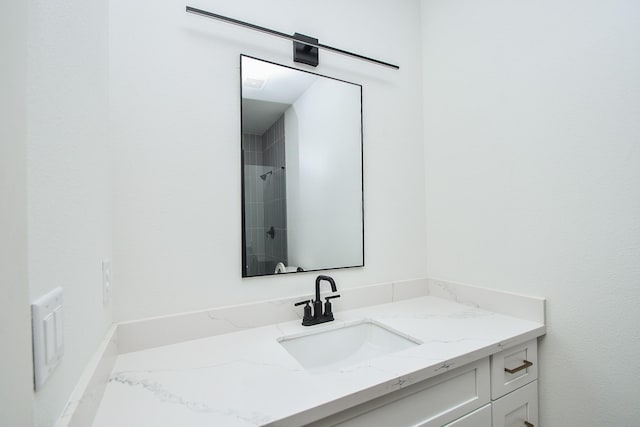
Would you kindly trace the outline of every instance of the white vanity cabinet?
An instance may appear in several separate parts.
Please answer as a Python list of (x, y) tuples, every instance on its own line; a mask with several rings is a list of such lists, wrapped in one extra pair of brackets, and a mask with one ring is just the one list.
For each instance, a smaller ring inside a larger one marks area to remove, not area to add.
[(489, 357), (455, 369), (372, 400), (325, 418), (311, 425), (315, 427), (326, 427), (330, 426), (351, 427), (391, 426), (396, 427), (524, 427), (538, 426), (537, 385), (537, 343), (535, 339), (526, 343), (506, 349)]
[(491, 378), (493, 427), (538, 427), (538, 377), (537, 340), (532, 340), (523, 344), (509, 348), (491, 356)]
[(491, 356), (491, 393), (494, 400), (511, 392), (537, 379), (538, 375), (537, 364), (537, 340), (532, 340), (523, 344), (512, 347), (495, 354)]
[(537, 381), (534, 381), (492, 402), (493, 427), (538, 427), (538, 408)]
[(453, 370), (382, 396), (321, 420), (311, 426), (318, 427), (322, 426), (359, 427), (384, 426), (403, 427), (407, 426), (440, 427), (490, 402), (490, 387), (489, 362), (487, 358)]
[(445, 427), (475, 427), (492, 426), (492, 415), (491, 404), (488, 404), (444, 426)]

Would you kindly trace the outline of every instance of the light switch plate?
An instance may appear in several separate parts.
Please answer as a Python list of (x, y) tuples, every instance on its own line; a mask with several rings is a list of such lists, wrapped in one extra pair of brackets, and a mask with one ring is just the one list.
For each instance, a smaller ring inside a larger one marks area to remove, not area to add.
[(64, 353), (63, 296), (63, 289), (59, 287), (34, 301), (31, 306), (33, 342), (34, 382), (35, 391), (39, 391), (49, 376), (59, 363)]

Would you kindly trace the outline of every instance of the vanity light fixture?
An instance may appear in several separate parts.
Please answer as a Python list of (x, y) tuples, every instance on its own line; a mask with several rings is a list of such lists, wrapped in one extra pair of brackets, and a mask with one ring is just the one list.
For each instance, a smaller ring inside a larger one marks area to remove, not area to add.
[(293, 41), (293, 54), (295, 62), (303, 63), (314, 67), (318, 65), (318, 53), (319, 49), (324, 49), (336, 53), (348, 56), (397, 70), (399, 66), (333, 47), (318, 43), (318, 39), (297, 33), (291, 35), (236, 19), (189, 6), (186, 6), (186, 12), (191, 13), (212, 19), (215, 19), (278, 37)]

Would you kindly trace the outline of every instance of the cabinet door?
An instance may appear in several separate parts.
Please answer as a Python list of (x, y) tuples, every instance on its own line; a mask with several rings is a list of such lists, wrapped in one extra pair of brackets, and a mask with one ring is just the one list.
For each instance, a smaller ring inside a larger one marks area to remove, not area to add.
[(374, 426), (405, 427), (440, 427), (490, 402), (489, 359), (483, 359), (477, 362), (467, 365), (388, 394), (326, 418), (310, 425), (314, 427), (338, 426), (345, 427), (370, 427)]
[(538, 407), (537, 380), (500, 398), (492, 403), (493, 427), (538, 427)]
[(443, 427), (492, 427), (492, 418), (491, 405), (489, 404), (481, 408), (456, 420), (451, 423), (447, 424)]
[(532, 381), (537, 379), (538, 374), (537, 365), (537, 340), (535, 339), (523, 344), (512, 347), (495, 354), (491, 358), (491, 379), (492, 399), (496, 399)]

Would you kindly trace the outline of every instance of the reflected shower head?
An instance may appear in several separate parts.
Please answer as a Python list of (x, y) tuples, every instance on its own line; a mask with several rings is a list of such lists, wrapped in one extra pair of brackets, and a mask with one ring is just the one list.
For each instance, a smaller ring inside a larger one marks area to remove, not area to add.
[(260, 178), (264, 181), (266, 180), (267, 176), (273, 173), (273, 171), (270, 171), (264, 174), (260, 175)]

